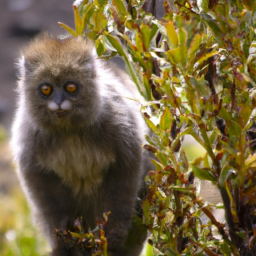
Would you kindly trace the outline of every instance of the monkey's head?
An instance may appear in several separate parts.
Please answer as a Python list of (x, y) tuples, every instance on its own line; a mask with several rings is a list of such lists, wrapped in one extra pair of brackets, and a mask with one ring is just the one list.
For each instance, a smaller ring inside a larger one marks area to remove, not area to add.
[(20, 77), (18, 90), (28, 116), (35, 124), (50, 128), (68, 129), (76, 127), (80, 125), (85, 126), (90, 125), (96, 121), (101, 109), (101, 98), (99, 86), (97, 82), (96, 58), (93, 53), (94, 47), (91, 42), (85, 39), (69, 37), (62, 40), (46, 35), (36, 39), (23, 51), (22, 56), (19, 62)]

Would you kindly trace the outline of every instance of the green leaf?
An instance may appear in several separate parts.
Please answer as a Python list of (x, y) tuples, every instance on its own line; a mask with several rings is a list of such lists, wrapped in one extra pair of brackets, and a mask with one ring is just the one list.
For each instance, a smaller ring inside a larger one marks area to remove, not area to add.
[(178, 191), (184, 193), (193, 194), (194, 192), (194, 187), (184, 188), (186, 187), (175, 186), (171, 186), (168, 188), (174, 189), (172, 190)]
[(145, 117), (146, 118), (144, 118), (147, 124), (152, 131), (156, 133), (158, 132), (158, 129), (151, 120)]
[(252, 155), (251, 155), (246, 159), (245, 164), (247, 168), (250, 167), (255, 167), (256, 165), (256, 154)]
[(73, 30), (73, 29), (61, 22), (58, 22), (58, 24), (69, 32), (72, 36), (77, 37), (78, 36), (77, 32)]
[(83, 31), (83, 26), (81, 17), (79, 12), (79, 8), (77, 6), (73, 5), (74, 14), (75, 20), (76, 33), (79, 35), (81, 35)]
[(124, 34), (124, 35), (121, 36), (127, 41), (129, 48), (128, 48), (131, 53), (131, 54), (135, 60), (136, 62), (137, 60), (144, 69), (145, 71), (147, 68), (146, 63), (145, 63), (140, 54), (137, 50), (135, 46), (134, 47), (132, 43), (129, 38), (129, 37)]
[(139, 53), (143, 53), (144, 52), (142, 39), (141, 35), (139, 31), (137, 31), (135, 35), (135, 41), (137, 49), (137, 50)]
[(151, 31), (150, 40), (151, 41), (158, 31), (158, 26), (156, 24), (152, 23)]
[(95, 41), (95, 45), (98, 56), (100, 56), (104, 54), (106, 49), (105, 49), (104, 45), (101, 40), (101, 37), (100, 37)]
[(230, 170), (234, 169), (233, 168), (227, 164), (225, 164), (222, 169), (219, 177), (218, 183), (220, 187), (225, 188), (226, 186), (226, 179)]
[(181, 45), (185, 45), (186, 44), (187, 36), (186, 32), (183, 28), (179, 28), (178, 32), (179, 38), (179, 44)]
[(116, 8), (119, 13), (123, 15), (127, 15), (128, 13), (125, 5), (123, 1), (124, 0), (112, 0), (112, 2)]
[(150, 212), (150, 203), (148, 199), (147, 199), (142, 202), (143, 212), (145, 219), (145, 224), (148, 225), (151, 223)]
[(219, 26), (215, 20), (213, 19), (212, 18), (209, 14), (205, 13), (201, 13), (201, 17), (202, 16), (204, 20), (208, 25), (215, 35), (217, 37), (221, 39), (224, 36)]
[(195, 176), (202, 180), (209, 180), (207, 181), (217, 182), (217, 178), (216, 178), (211, 170), (212, 169), (202, 169), (196, 166), (192, 166), (192, 170)]
[(90, 19), (92, 16), (94, 12), (95, 8), (94, 4), (89, 3), (86, 7), (85, 11), (84, 9), (84, 14), (82, 20), (83, 27), (86, 28), (88, 24)]
[(210, 94), (210, 90), (206, 81), (204, 80), (199, 80), (199, 81), (193, 77), (191, 76), (187, 76), (189, 79), (191, 83), (195, 89), (199, 94), (201, 96), (209, 96)]
[(171, 9), (174, 13), (177, 13), (178, 11), (178, 9), (175, 4), (174, 0), (167, 0), (168, 3)]
[(150, 26), (145, 25), (147, 24), (142, 23), (140, 26), (140, 30), (142, 35), (143, 41), (143, 43), (145, 47), (145, 48), (147, 52), (150, 44), (151, 38), (151, 31), (149, 27)]
[(166, 155), (164, 155), (159, 149), (159, 152), (158, 150), (156, 154), (155, 154), (160, 161), (162, 165), (167, 166), (168, 163)]
[(170, 128), (171, 124), (171, 116), (170, 109), (166, 107), (165, 108), (161, 117), (160, 121), (159, 126), (162, 130), (166, 130)]
[(191, 59), (195, 57), (195, 55), (199, 48), (201, 40), (201, 38), (199, 34), (196, 34), (192, 41), (190, 45), (190, 47), (188, 51), (188, 59)]
[(219, 113), (220, 117), (224, 119), (224, 120), (231, 121), (231, 116), (230, 115), (223, 106), (222, 106)]
[(105, 32), (103, 36), (103, 38), (106, 37), (108, 41), (116, 50), (121, 57), (123, 57), (124, 60), (127, 66), (131, 76), (139, 91), (147, 100), (151, 100), (151, 95), (149, 94), (144, 95), (141, 89), (139, 80), (138, 80), (137, 76), (129, 59), (120, 43), (117, 38), (114, 37), (106, 32)]
[(169, 39), (170, 43), (172, 47), (177, 47), (178, 45), (178, 37), (174, 26), (172, 22), (170, 21), (166, 24), (165, 28), (166, 26), (167, 35)]
[(176, 47), (176, 48), (170, 50), (166, 52), (168, 60), (173, 64), (177, 64), (180, 63), (180, 62), (182, 58), (182, 56), (180, 54), (180, 47)]
[(213, 50), (209, 52), (204, 55), (201, 56), (197, 61), (198, 64), (200, 64), (209, 58), (217, 54), (219, 52), (217, 50)]

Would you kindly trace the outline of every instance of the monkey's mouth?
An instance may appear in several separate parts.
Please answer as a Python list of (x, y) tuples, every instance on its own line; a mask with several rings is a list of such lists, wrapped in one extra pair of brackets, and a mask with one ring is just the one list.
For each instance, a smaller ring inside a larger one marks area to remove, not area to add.
[(66, 116), (68, 113), (68, 111), (64, 110), (58, 110), (54, 112), (57, 116), (58, 118), (62, 118)]

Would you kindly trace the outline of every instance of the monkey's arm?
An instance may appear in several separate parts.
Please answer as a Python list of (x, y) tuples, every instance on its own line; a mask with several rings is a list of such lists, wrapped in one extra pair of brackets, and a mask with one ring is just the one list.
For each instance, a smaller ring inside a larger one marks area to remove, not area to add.
[(70, 188), (64, 185), (59, 177), (53, 172), (43, 169), (40, 167), (30, 166), (30, 168), (27, 167), (25, 170), (23, 169), (21, 176), (26, 185), (25, 189), (32, 205), (32, 211), (34, 219), (37, 225), (39, 224), (43, 230), (54, 251), (52, 255), (56, 256), (61, 255), (61, 256), (72, 255), (68, 253), (68, 249), (61, 239), (56, 236), (53, 232), (55, 228), (63, 231), (68, 229), (72, 229), (75, 211), (74, 199)]

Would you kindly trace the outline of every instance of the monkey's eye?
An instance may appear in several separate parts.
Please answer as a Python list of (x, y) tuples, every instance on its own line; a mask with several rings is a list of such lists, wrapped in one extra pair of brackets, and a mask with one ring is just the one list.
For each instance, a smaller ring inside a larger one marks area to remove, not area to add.
[(45, 96), (49, 96), (52, 92), (52, 87), (49, 85), (45, 84), (43, 85), (42, 85), (40, 89), (41, 93)]
[(69, 83), (65, 85), (65, 89), (68, 93), (72, 93), (76, 92), (77, 88), (77, 85), (74, 83)]

